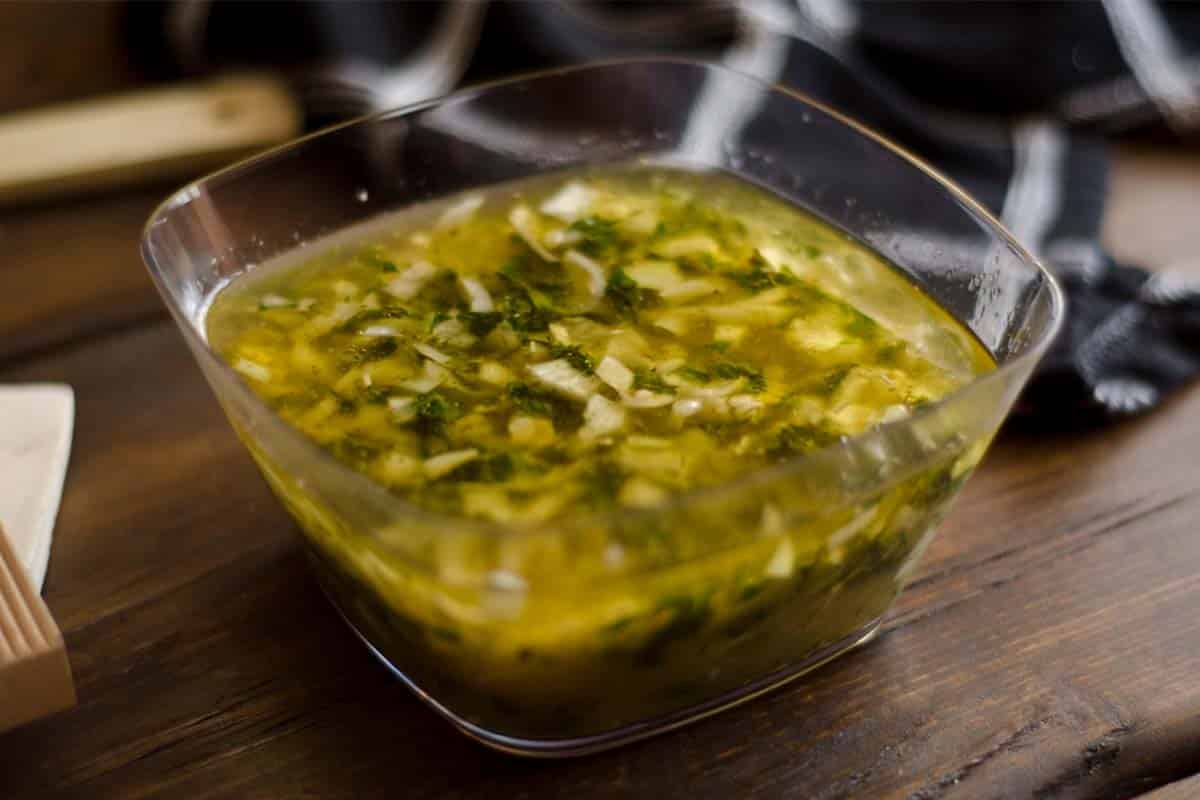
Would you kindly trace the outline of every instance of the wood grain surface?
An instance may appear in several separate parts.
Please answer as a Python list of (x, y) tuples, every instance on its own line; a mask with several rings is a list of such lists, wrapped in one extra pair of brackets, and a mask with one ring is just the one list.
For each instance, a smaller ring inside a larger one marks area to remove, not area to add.
[[(1158, 790), (1152, 800), (1200, 797), (1200, 613), (1200, 386), (1185, 390), (1149, 417), (1099, 432), (1052, 436), (1006, 431), (964, 493), (878, 641), (771, 695), (680, 731), (597, 756), (561, 762), (522, 761), (488, 752), (452, 730), (372, 661), (324, 600), (306, 568), (291, 524), (234, 438), (180, 339), (158, 306), (136, 255), (136, 238), (151, 197), (135, 195), (0, 216), (0, 381), (61, 380), (74, 385), (78, 404), (76, 438), (45, 595), (64, 632), (78, 684), (79, 707), (0, 738), (0, 798), (548, 797), (773, 798), (1127, 798)], [(1159, 264), (1188, 262), (1200, 248), (1195, 206), (1176, 200), (1143, 215), (1161, 183), (1185, 199), (1200, 191), (1200, 156), (1131, 149), (1120, 154), (1107, 237), (1122, 254)]]

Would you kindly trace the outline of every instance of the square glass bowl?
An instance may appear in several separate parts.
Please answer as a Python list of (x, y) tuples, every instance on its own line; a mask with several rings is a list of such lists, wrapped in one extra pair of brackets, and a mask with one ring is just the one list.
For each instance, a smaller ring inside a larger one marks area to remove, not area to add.
[[(645, 59), (567, 69), (485, 86), (323, 131), (190, 184), (163, 203), (146, 225), (141, 249), (150, 272), (238, 435), (300, 527), (322, 585), (365, 644), (424, 700), (472, 737), (504, 751), (533, 755), (571, 755), (603, 749), (688, 722), (764, 692), (869, 639), (910, 574), (952, 499), (971, 472), (1063, 319), (1063, 297), (1053, 278), (977, 203), (921, 162), (864, 127), (804, 97), (715, 65)], [(905, 418), (721, 486), (677, 496), (659, 507), (580, 515), (531, 527), (510, 527), (422, 511), (326, 453), (274, 414), (206, 343), (204, 315), (210, 299), (229, 279), (296, 248), (319, 249), (322, 238), (388, 212), (472, 188), (575, 167), (638, 160), (728, 172), (809, 211), (883, 254), (972, 331), (996, 359), (999, 368)]]

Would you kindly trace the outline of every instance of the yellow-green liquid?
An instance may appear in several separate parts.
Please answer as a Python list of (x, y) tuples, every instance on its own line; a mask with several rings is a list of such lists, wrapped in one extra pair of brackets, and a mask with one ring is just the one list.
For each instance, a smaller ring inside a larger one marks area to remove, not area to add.
[[(633, 166), (504, 186), (403, 213), (306, 261), (269, 265), (233, 282), (214, 299), (206, 321), (210, 343), (272, 408), (329, 452), (418, 507), (512, 526), (502, 542), (455, 544), (462, 571), (492, 560), (521, 601), (491, 608), (486, 588), (464, 594), (398, 562), (369, 532), (346, 534), (320, 522), (293, 484), (277, 477), (275, 487), (307, 527), (341, 603), (393, 661), (467, 720), (499, 732), (535, 738), (596, 733), (730, 692), (851, 633), (880, 614), (898, 588), (894, 575), (978, 457), (971, 441), (934, 467), (860, 507), (824, 509), (801, 525), (769, 503), (756, 505), (750, 524), (743, 509), (677, 525), (653, 513), (683, 493), (723, 485), (913, 412), (993, 368), (992, 359), (967, 331), (883, 259), (820, 221), (728, 176)], [(556, 538), (555, 523), (577, 532), (579, 517), (643, 508), (653, 524), (599, 522), (579, 552)], [(672, 568), (632, 577), (622, 574), (631, 565)]]

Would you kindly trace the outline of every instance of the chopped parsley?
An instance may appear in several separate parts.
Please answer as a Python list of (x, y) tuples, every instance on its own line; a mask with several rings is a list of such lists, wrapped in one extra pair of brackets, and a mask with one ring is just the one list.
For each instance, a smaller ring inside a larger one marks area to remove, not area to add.
[(676, 388), (666, 382), (660, 374), (652, 369), (639, 367), (634, 370), (633, 388), (648, 390), (660, 394), (676, 394)]
[(820, 426), (791, 424), (785, 426), (778, 431), (774, 441), (766, 450), (767, 457), (773, 461), (784, 460), (832, 444), (840, 437)]
[(643, 288), (621, 268), (617, 268), (609, 277), (605, 291), (605, 295), (620, 314), (637, 322), (638, 310), (659, 303), (659, 294), (654, 290)]
[(557, 345), (551, 345), (551, 354), (553, 358), (560, 358), (566, 360), (574, 369), (589, 375), (594, 373), (595, 363), (591, 356), (589, 355), (577, 345)]
[(396, 340), (391, 337), (374, 337), (369, 342), (352, 344), (346, 349), (342, 360), (343, 368), (347, 368), (387, 357), (395, 353), (398, 348)]
[(706, 371), (689, 366), (682, 366), (674, 372), (692, 383), (704, 384), (711, 381), (712, 376)]
[(578, 220), (570, 225), (569, 229), (583, 236), (577, 248), (585, 254), (593, 258), (605, 258), (613, 256), (620, 246), (620, 238), (615, 223), (611, 220), (594, 216), (590, 216)]
[(714, 377), (723, 380), (731, 380), (742, 378), (746, 380), (747, 389), (753, 393), (760, 393), (766, 390), (767, 383), (762, 371), (752, 367), (728, 361), (722, 361), (712, 364), (709, 370)]
[(458, 418), (462, 412), (461, 404), (435, 390), (417, 396), (414, 402), (413, 409), (415, 416), (413, 424), (421, 432), (426, 435), (440, 435), (444, 432), (446, 424)]
[(766, 261), (756, 250), (750, 261), (749, 269), (725, 271), (724, 275), (748, 291), (757, 292), (777, 286), (793, 286), (798, 280), (788, 269), (772, 270)]
[(481, 338), (486, 336), (494, 330), (505, 318), (503, 313), (496, 311), (479, 312), (473, 311), (458, 311), (458, 317), (473, 335)]

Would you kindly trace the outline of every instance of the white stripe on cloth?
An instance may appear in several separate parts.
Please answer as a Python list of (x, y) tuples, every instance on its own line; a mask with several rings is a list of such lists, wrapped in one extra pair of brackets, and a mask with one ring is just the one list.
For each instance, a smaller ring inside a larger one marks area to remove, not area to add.
[(1043, 245), (1043, 240), (1060, 213), (1063, 193), (1062, 174), (1066, 153), (1066, 139), (1061, 129), (1053, 123), (1043, 120), (1032, 120), (1018, 125), (1014, 130), (1014, 170), (1008, 186), (1001, 214), (1002, 220), (1018, 241), (1036, 255)]
[(801, 19), (817, 29), (823, 34), (838, 42), (846, 40), (856, 32), (859, 20), (858, 9), (846, 0), (796, 0), (797, 10)]
[(1187, 131), (1200, 126), (1200, 88), (1196, 87), (1180, 59), (1180, 54), (1166, 22), (1150, 0), (1103, 0), (1103, 6), (1122, 54), (1141, 86), (1160, 109), (1172, 127), (1180, 131)]
[[(691, 112), (677, 155), (699, 163), (720, 162), (724, 148), (737, 148), (737, 136), (763, 104), (770, 89), (766, 86), (750, 86), (738, 76), (714, 71), (709, 76)], [(753, 19), (743, 19), (738, 39), (722, 58), (724, 65), (772, 84), (778, 81), (785, 65), (788, 51), (788, 39)]]

